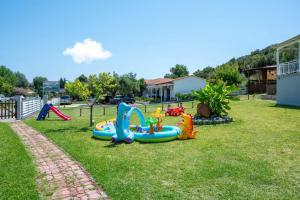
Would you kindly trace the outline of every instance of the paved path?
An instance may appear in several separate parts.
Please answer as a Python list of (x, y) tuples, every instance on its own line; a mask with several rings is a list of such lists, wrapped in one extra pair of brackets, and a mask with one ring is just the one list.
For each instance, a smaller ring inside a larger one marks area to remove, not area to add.
[(20, 121), (11, 124), (11, 127), (19, 136), (25, 145), (31, 152), (35, 159), (35, 163), (38, 171), (39, 171), (38, 180), (38, 188), (42, 198), (51, 199), (110, 199), (100, 187), (96, 185), (94, 181), (79, 163), (73, 160), (63, 151), (46, 138), (46, 137), (27, 125)]

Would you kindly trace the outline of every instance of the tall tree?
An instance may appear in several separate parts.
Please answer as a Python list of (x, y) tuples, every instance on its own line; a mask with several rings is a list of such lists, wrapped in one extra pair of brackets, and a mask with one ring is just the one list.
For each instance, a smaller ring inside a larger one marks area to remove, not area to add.
[(166, 76), (163, 77), (168, 78), (177, 78), (187, 76), (189, 75), (189, 72), (186, 66), (185, 65), (177, 64), (175, 66), (170, 69), (170, 73), (164, 75)]
[(13, 91), (13, 85), (5, 80), (3, 76), (2, 78), (0, 75), (0, 94), (9, 95), (11, 95)]
[(226, 84), (229, 85), (233, 85), (237, 86), (242, 83), (244, 77), (242, 76), (243, 75), (239, 72), (237, 64), (233, 66), (228, 64), (224, 64), (224, 65), (217, 67), (212, 75), (211, 80), (211, 82), (219, 82), (219, 81), (228, 83)]
[(73, 99), (86, 100), (87, 100), (90, 95), (90, 90), (89, 92), (88, 86), (87, 84), (82, 82), (77, 79), (73, 82), (69, 82), (65, 84), (65, 88), (68, 95), (69, 94)]
[(18, 87), (27, 88), (29, 85), (29, 83), (26, 77), (23, 73), (17, 72), (15, 73), (16, 81), (16, 85), (14, 86)]
[(109, 73), (103, 72), (98, 75), (100, 86), (101, 86), (104, 93), (107, 94), (111, 94), (116, 90), (117, 86), (117, 82), (116, 78)]
[(208, 66), (206, 67), (201, 70), (199, 70), (199, 69), (194, 72), (193, 74), (198, 77), (205, 79), (208, 79), (211, 75), (213, 73), (214, 69), (213, 67)]
[(17, 81), (16, 78), (15, 74), (8, 68), (7, 67), (2, 65), (1, 67), (0, 65), (0, 77), (2, 77), (4, 82), (8, 83), (9, 84), (14, 87), (15, 86)]
[(82, 74), (77, 78), (80, 82), (85, 83), (89, 82), (88, 81), (88, 78), (83, 74)]
[(138, 80), (139, 90), (138, 94), (136, 95), (141, 96), (143, 95), (143, 93), (147, 87), (146, 83), (145, 82), (144, 78), (142, 78)]
[(136, 79), (136, 74), (135, 74), (131, 72), (126, 74), (125, 74), (119, 77), (118, 80), (118, 91), (120, 94), (130, 96), (136, 94), (140, 92), (139, 84), (137, 80)]
[(34, 78), (33, 81), (33, 85), (35, 90), (37, 94), (41, 97), (43, 96), (43, 82), (48, 80), (47, 79), (46, 77), (38, 76)]
[(66, 86), (65, 85), (67, 80), (65, 79), (67, 78), (60, 78), (59, 82), (61, 90), (62, 89)]
[(97, 77), (97, 75), (90, 75), (88, 79), (89, 84), (89, 88), (92, 93), (97, 99), (103, 95), (108, 94), (114, 94), (117, 88), (117, 81), (115, 77), (109, 73), (103, 72), (104, 73), (99, 73)]
[(0, 94), (4, 94), (10, 96), (8, 95), (12, 95), (14, 86), (15, 86), (16, 82), (16, 77), (14, 73), (8, 68), (4, 66), (0, 66)]

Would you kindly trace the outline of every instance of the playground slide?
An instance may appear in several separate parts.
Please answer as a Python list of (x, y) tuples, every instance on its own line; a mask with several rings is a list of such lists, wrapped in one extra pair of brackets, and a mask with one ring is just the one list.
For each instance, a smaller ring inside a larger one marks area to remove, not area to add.
[(37, 121), (41, 120), (45, 120), (45, 118), (47, 115), (49, 110), (52, 105), (50, 104), (45, 104), (39, 114), (36, 120), (39, 120)]
[(64, 120), (69, 120), (72, 118), (68, 116), (67, 116), (64, 114), (59, 110), (51, 104), (45, 104), (39, 114), (37, 118), (37, 120), (45, 120), (46, 117), (50, 109), (52, 111), (58, 116)]
[(64, 120), (69, 120), (72, 118), (68, 116), (67, 116), (61, 112), (61, 111), (56, 108), (57, 107), (51, 106), (53, 107), (50, 107), (51, 112), (52, 111), (58, 116)]

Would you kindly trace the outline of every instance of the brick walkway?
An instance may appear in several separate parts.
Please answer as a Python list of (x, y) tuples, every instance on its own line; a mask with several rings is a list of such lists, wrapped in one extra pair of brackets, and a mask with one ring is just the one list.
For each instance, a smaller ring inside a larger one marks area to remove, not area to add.
[(25, 145), (31, 152), (35, 160), (36, 167), (39, 172), (38, 179), (38, 188), (42, 199), (46, 198), (47, 199), (109, 199), (108, 197), (99, 186), (97, 186), (92, 178), (79, 163), (73, 160), (63, 151), (46, 138), (46, 137), (22, 122), (18, 121), (19, 122), (11, 123), (11, 127), (19, 136)]

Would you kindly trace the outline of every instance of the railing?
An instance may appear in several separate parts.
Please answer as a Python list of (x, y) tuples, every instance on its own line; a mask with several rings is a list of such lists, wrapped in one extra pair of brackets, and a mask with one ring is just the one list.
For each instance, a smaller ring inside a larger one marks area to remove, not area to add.
[(41, 109), (42, 103), (41, 99), (39, 98), (34, 98), (32, 99), (26, 99), (22, 100), (22, 101), (21, 118), (23, 119), (30, 116)]
[[(170, 102), (154, 103), (148, 104), (150, 103), (136, 103), (135, 106), (141, 110), (146, 113), (153, 113), (157, 111), (157, 108), (160, 108), (162, 112), (166, 111), (168, 108), (168, 104), (172, 107), (177, 107), (181, 105), (186, 109), (192, 109), (197, 107), (197, 102), (195, 101), (186, 101), (184, 102)], [(114, 116), (117, 112), (117, 106), (115, 105), (94, 105), (93, 107), (94, 109), (93, 116), (101, 116), (110, 115)], [(89, 112), (87, 111), (91, 108), (87, 105), (81, 105), (79, 108), (79, 115), (80, 117), (88, 114)]]
[(294, 60), (292, 61), (280, 64), (279, 65), (279, 66), (277, 70), (277, 74), (280, 75), (289, 74), (297, 72), (300, 72), (299, 63), (297, 60)]
[(239, 88), (239, 90), (233, 91), (233, 92), (229, 94), (229, 96), (233, 96), (244, 95), (248, 93), (248, 91), (247, 87), (243, 87)]

